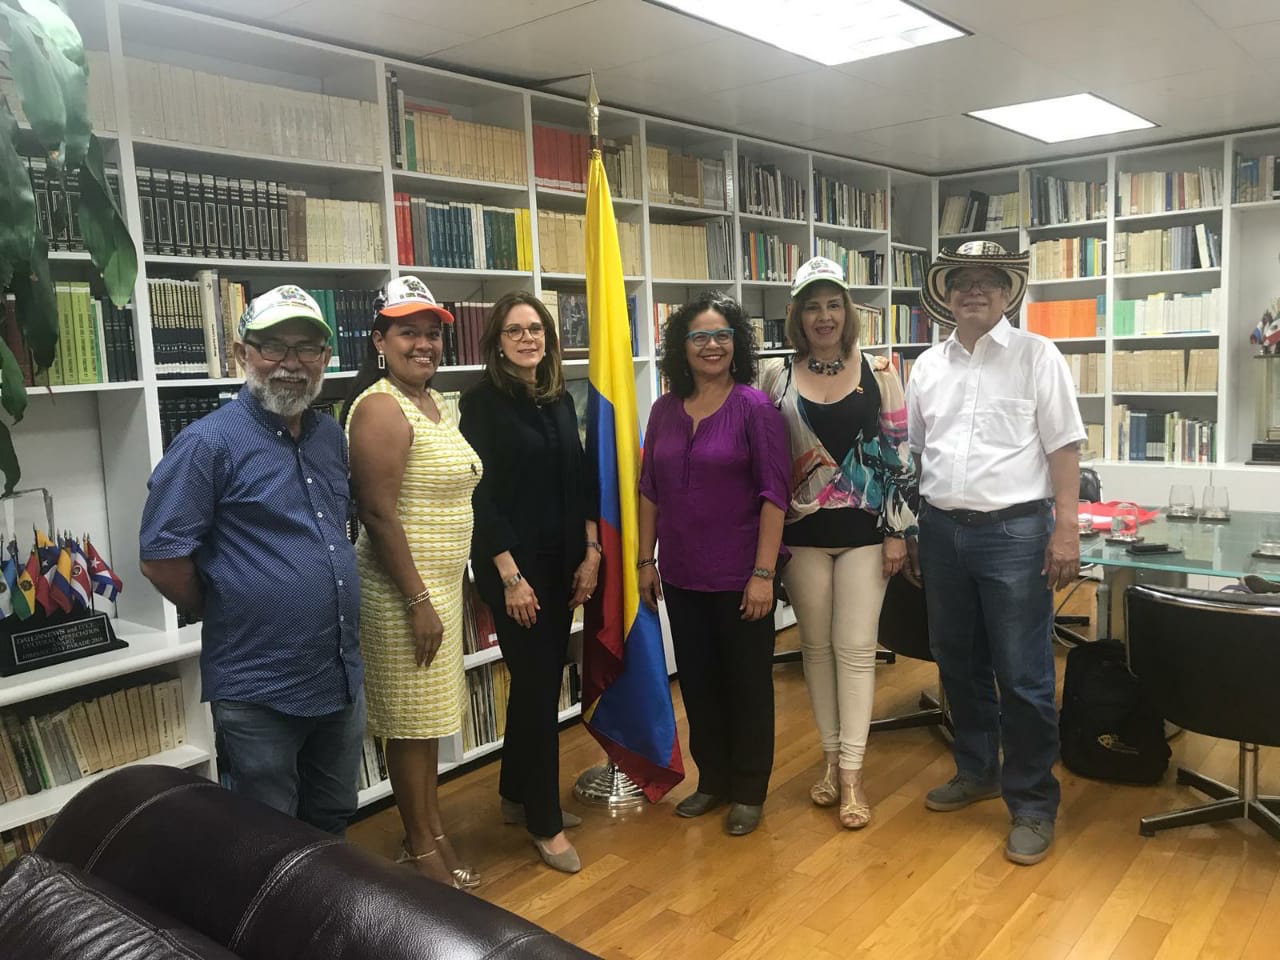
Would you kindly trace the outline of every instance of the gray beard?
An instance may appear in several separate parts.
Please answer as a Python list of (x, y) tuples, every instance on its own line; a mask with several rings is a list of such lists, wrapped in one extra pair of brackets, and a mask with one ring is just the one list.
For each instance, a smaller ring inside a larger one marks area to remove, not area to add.
[(246, 383), (251, 393), (262, 405), (269, 412), (286, 419), (290, 419), (299, 416), (307, 410), (321, 391), (323, 379), (322, 374), (313, 378), (309, 377), (306, 388), (301, 395), (272, 382), (272, 378), (261, 379), (254, 371), (246, 369)]

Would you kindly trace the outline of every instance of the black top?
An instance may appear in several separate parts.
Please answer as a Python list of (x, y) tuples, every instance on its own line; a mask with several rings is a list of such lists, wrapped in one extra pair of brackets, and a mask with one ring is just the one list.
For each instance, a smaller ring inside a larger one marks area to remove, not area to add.
[(510, 396), (485, 379), (463, 395), (460, 405), (460, 430), (484, 463), (484, 474), (473, 495), (474, 525), (471, 554), (475, 583), (483, 598), (492, 605), (501, 605), (503, 592), (492, 557), (509, 550), (520, 567), (528, 567), (539, 552), (561, 554), (567, 579), (571, 579), (585, 552), (585, 520), (598, 517), (597, 481), (581, 445), (573, 399), (566, 390), (557, 401), (539, 406), (531, 398)]
[[(843, 463), (856, 444), (879, 433), (880, 391), (865, 355), (861, 363), (861, 380), (858, 388), (833, 403), (826, 404), (799, 397), (803, 415), (819, 441), (837, 463)], [(818, 510), (784, 527), (784, 542), (789, 546), (836, 547), (858, 547), (882, 543), (883, 535), (877, 528), (878, 516), (861, 508), (844, 507)]]

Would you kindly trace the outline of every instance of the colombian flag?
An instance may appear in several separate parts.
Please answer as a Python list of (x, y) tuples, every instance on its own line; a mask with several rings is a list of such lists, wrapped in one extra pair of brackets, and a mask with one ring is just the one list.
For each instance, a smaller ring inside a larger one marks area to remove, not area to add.
[(598, 470), (600, 495), (599, 536), (604, 551), (597, 588), (585, 611), (583, 701), (583, 715), (588, 728), (616, 764), (654, 803), (684, 778), (658, 616), (639, 601), (637, 572), (640, 435), (635, 393), (631, 341), (616, 224), (600, 151), (591, 149), (586, 200), (586, 275), (590, 350), (587, 452)]
[[(55, 609), (67, 612), (71, 609), (69, 581), (61, 578), (58, 571), (60, 552), (58, 546), (42, 531), (35, 531), (35, 550), (40, 554), (41, 574), (46, 586), (42, 592), (40, 583), (36, 583), (38, 600), (48, 614), (52, 614)], [(67, 571), (70, 572), (69, 561)]]

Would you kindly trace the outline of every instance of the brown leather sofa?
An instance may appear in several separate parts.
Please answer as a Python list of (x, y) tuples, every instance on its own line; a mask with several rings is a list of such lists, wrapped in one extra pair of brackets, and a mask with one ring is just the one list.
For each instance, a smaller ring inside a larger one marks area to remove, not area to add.
[(0, 954), (7, 960), (167, 960), (173, 958), (280, 960), (509, 960), (581, 960), (592, 956), (542, 929), (476, 897), (436, 883), (187, 772), (170, 767), (143, 765), (119, 770), (82, 790), (65, 808), (32, 853), (0, 872)]

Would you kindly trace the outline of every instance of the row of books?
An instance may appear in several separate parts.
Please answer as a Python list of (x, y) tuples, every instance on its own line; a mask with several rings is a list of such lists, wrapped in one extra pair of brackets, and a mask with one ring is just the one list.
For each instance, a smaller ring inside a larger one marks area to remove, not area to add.
[[(80, 192), (79, 181), (79, 170), (65, 170), (61, 176), (54, 175), (44, 158), (27, 156), (25, 160), (36, 206), (37, 221), (50, 251), (81, 251), (85, 249), (79, 217)], [(120, 203), (119, 168), (113, 164), (104, 164), (104, 172), (109, 190), (116, 202)]]
[(1269, 154), (1256, 157), (1246, 157), (1236, 152), (1234, 160), (1234, 176), (1233, 201), (1237, 203), (1252, 202), (1280, 199), (1280, 156)]
[(1030, 171), (1027, 178), (1025, 195), (1028, 203), (1028, 226), (1051, 226), (1103, 219), (1107, 217), (1107, 198), (1106, 183), (1099, 182), (1071, 180)]
[(939, 235), (1014, 229), (1020, 227), (1019, 194), (1015, 192), (1004, 194), (990, 194), (972, 189), (967, 194), (950, 196), (943, 200), (939, 223)]
[(692, 279), (728, 281), (732, 275), (731, 268), (733, 253), (729, 219), (715, 216), (697, 224), (666, 224), (654, 223), (650, 225), (652, 271), (653, 277), (665, 279)]
[(45, 832), (52, 824), (55, 818), (51, 816), (30, 822), (10, 830), (0, 833), (0, 868), (4, 867), (25, 854), (33, 852)]
[[(27, 703), (21, 713), (10, 709), (0, 716), (0, 791), (7, 802), (160, 753), (186, 742), (186, 719), (181, 680), (156, 677), (130, 686), (92, 687), (93, 695), (78, 701), (48, 698)], [(83, 688), (76, 693), (84, 698), (87, 691)]]
[[(500, 741), (505, 735), (508, 702), (510, 694), (510, 676), (506, 663), (496, 661), (467, 672), (466, 677), (468, 695), (464, 700), (462, 732), (464, 754), (486, 745)], [(564, 668), (557, 710), (562, 713), (581, 700), (581, 681), (577, 663), (569, 663)]]
[(884, 310), (877, 307), (854, 303), (852, 321), (857, 324), (858, 334), (858, 343), (865, 346), (876, 345), (882, 345), (888, 342)]
[(235, 362), (232, 348), (239, 319), (247, 301), (247, 292), (241, 284), (233, 284), (212, 270), (200, 270), (194, 280), (152, 279), (147, 280), (154, 357), (157, 379), (171, 379), (189, 377), (230, 377), (242, 375)]
[(845, 272), (847, 282), (854, 286), (879, 286), (884, 284), (884, 255), (873, 250), (859, 250), (846, 248), (837, 241), (816, 236), (814, 245), (815, 255), (824, 257), (840, 264)]
[(167, 389), (159, 394), (159, 414), (162, 438), (162, 449), (166, 449), (184, 428), (235, 399), (236, 391), (229, 389), (184, 393)]
[(889, 344), (920, 344), (931, 343), (933, 339), (932, 323), (928, 315), (921, 307), (903, 304), (892, 304), (887, 313), (887, 331)]
[(1221, 235), (1203, 222), (1198, 224), (1128, 233), (1117, 233), (1113, 243), (1116, 274), (1211, 268), (1220, 266)]
[(724, 160), (683, 154), (675, 149), (649, 143), (646, 150), (648, 166), (649, 202), (721, 209), (728, 209), (726, 198), (726, 169)]
[(923, 285), (926, 274), (928, 263), (927, 255), (922, 252), (893, 248), (891, 252), (893, 268), (893, 282), (895, 286), (904, 287), (919, 287)]
[(1106, 301), (1104, 294), (1091, 298), (1028, 302), (1026, 306), (1026, 330), (1054, 339), (1104, 336)]
[(496, 628), (491, 610), (480, 597), (470, 576), (465, 576), (463, 582), (463, 655), (475, 654), (497, 645)]
[(1080, 452), (1080, 458), (1082, 462), (1105, 458), (1105, 424), (1085, 421), (1086, 438), (1082, 445)]
[[(583, 359), (589, 355), (589, 323), (587, 311), (587, 299), (585, 293), (570, 293), (561, 291), (545, 290), (541, 299), (556, 323), (562, 356), (566, 359)], [(639, 354), (637, 335), (637, 296), (631, 293), (626, 300), (632, 352), (633, 357)]]
[(1070, 237), (1060, 239), (1039, 241), (1031, 244), (1030, 279), (1034, 281), (1106, 276), (1106, 240), (1089, 237)]
[(363, 744), (361, 756), (361, 763), (358, 769), (358, 790), (362, 790), (387, 780), (389, 776), (386, 763), (383, 741), (366, 732)]
[(65, 385), (136, 381), (138, 377), (137, 358), (132, 307), (116, 308), (109, 299), (92, 296), (90, 285), (83, 282), (67, 283), (59, 282), (54, 284), (58, 326), (58, 342), (53, 362), (48, 370), (35, 375), (32, 358), (24, 340), (16, 313), (16, 299), (12, 293), (4, 296), (4, 339), (18, 362), (25, 385)]
[(1100, 394), (1105, 391), (1105, 353), (1069, 353), (1063, 355), (1071, 374), (1076, 393), (1089, 395)]
[(1212, 392), (1218, 389), (1218, 348), (1201, 348), (1186, 350), (1115, 351), (1112, 360), (1112, 392)]
[(1113, 306), (1112, 321), (1113, 336), (1199, 332), (1214, 332), (1219, 329), (1222, 301), (1220, 289), (1216, 287), (1200, 293), (1153, 293), (1142, 299), (1117, 300)]
[(1221, 206), (1223, 199), (1222, 169), (1201, 165), (1194, 171), (1117, 172), (1116, 179), (1118, 216), (1155, 213)]
[(527, 184), (525, 135), (523, 130), (460, 120), (449, 115), (447, 109), (432, 105), (418, 104), (406, 99), (395, 71), (390, 71), (386, 76), (389, 117), (390, 150), (395, 166), (399, 169), (442, 176), (502, 183)]
[(371, 102), (303, 91), (273, 84), (248, 81), (173, 65), (126, 57), (125, 62), (130, 102), (130, 120), (134, 136), (233, 149), (240, 151), (329, 162), (379, 165), (377, 107)]
[(785, 330), (785, 319), (754, 317), (750, 319), (755, 337), (757, 349), (766, 350), (777, 350), (790, 349)]
[[(534, 173), (536, 186), (585, 194), (589, 163), (589, 139), (588, 134), (540, 124), (533, 124)], [(600, 146), (611, 195), (639, 200), (640, 170), (639, 138), (634, 136), (621, 139), (603, 139)]]
[(806, 220), (807, 214), (804, 181), (788, 174), (773, 164), (761, 164), (740, 153), (738, 159), (738, 207), (740, 213), (800, 220)]
[(1207, 463), (1216, 460), (1217, 440), (1217, 423), (1212, 420), (1187, 417), (1177, 411), (1170, 412), (1131, 410), (1127, 405), (1119, 404), (1112, 407), (1112, 436), (1113, 458), (1123, 461), (1151, 461), (1173, 463)]
[[(584, 214), (565, 213), (543, 210), (538, 210), (538, 243), (540, 268), (543, 273), (584, 274), (586, 269), (585, 254), (585, 239), (586, 219)], [(617, 232), (624, 275), (637, 276), (643, 274), (642, 244), (642, 230), (639, 224), (623, 221), (617, 221)]]
[(877, 230), (888, 230), (887, 205), (887, 191), (883, 189), (869, 191), (821, 174), (815, 170), (813, 176), (814, 217), (816, 222), (835, 225)]
[(394, 196), (396, 223), (397, 255), (399, 264), (466, 269), (532, 270), (532, 248), (529, 210), (524, 208), (505, 208), (474, 203), (435, 202), (398, 191)]
[[(115, 95), (108, 53), (99, 51), (85, 50), (84, 55), (89, 71), (88, 96), (89, 117), (92, 129), (97, 132), (115, 132), (118, 128), (115, 107)], [(0, 95), (6, 102), (19, 124), (29, 125), (29, 121), (24, 112), (16, 83), (9, 75), (0, 78)]]
[(788, 241), (777, 235), (756, 231), (742, 230), (743, 276), (745, 280), (768, 281), (790, 281), (805, 258), (800, 244)]

